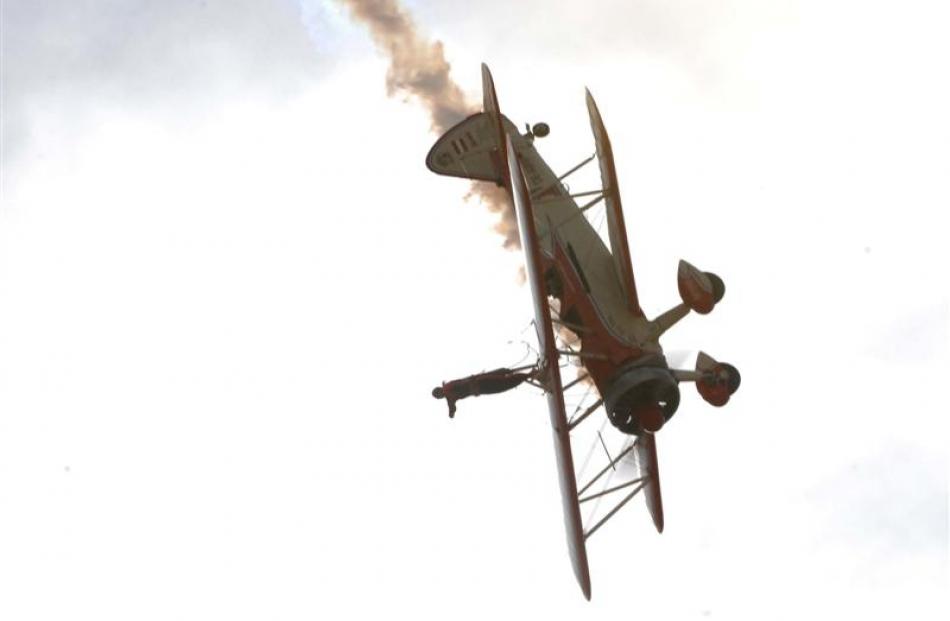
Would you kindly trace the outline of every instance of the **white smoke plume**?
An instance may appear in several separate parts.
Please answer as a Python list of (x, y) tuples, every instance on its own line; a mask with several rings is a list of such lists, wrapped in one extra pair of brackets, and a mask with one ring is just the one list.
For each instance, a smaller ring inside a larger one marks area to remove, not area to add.
[[(441, 134), (468, 116), (481, 110), (479, 105), (467, 100), (461, 88), (450, 76), (450, 65), (445, 58), (442, 42), (429, 40), (420, 34), (410, 15), (398, 0), (338, 0), (347, 8), (354, 19), (367, 27), (376, 45), (390, 60), (386, 81), (388, 96), (403, 94), (418, 102), (429, 112), (432, 131)], [(490, 183), (474, 182), (466, 198), (478, 197), (483, 205), (501, 217), (494, 229), (504, 238), (503, 247), (517, 250), (520, 246), (516, 219), (504, 190)]]

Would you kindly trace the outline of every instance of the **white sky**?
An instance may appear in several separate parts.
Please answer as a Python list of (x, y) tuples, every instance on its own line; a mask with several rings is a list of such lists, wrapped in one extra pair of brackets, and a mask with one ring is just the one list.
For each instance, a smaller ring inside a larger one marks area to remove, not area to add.
[(455, 421), (428, 393), (440, 380), (519, 361), (521, 334), (532, 314), (527, 289), (516, 284), (520, 255), (503, 251), (485, 210), (463, 200), (466, 182), (433, 176), (422, 161), (434, 138), (419, 107), (384, 95), (385, 59), (335, 5), (314, 0), (2, 2), (3, 152), (0, 215), (0, 619), (294, 619), (402, 616), (697, 619), (943, 618), (947, 611), (947, 379), (950, 300), (945, 277), (950, 135), (945, 8), (931, 2), (589, 1), (564, 9), (547, 2), (407, 2), (423, 31), (443, 41), (457, 81), (477, 99), (480, 61), (491, 64), (503, 109), (516, 122), (547, 120), (554, 131), (538, 147), (558, 171), (592, 152), (582, 87), (593, 90), (613, 139), (641, 300), (651, 316), (676, 302), (675, 267), (681, 257), (723, 276), (728, 294), (712, 316), (688, 318), (663, 340), (667, 349), (702, 349), (741, 368), (744, 386), (724, 410), (708, 408), (686, 384), (679, 414), (658, 438), (667, 530), (658, 537), (638, 500), (590, 540), (593, 602), (585, 603), (568, 567), (545, 402), (533, 390), (460, 402)]

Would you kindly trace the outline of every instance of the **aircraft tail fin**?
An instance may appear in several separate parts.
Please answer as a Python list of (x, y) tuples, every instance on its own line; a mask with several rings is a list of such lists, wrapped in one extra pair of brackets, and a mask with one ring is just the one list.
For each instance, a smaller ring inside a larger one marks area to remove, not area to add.
[(483, 101), (483, 112), (471, 116), (448, 130), (432, 147), (426, 159), (427, 168), (438, 174), (490, 181), (510, 189), (509, 172), (505, 142), (505, 134), (515, 126), (501, 114), (491, 74), (487, 66), (482, 63)]
[(505, 186), (507, 170), (501, 168), (502, 163), (499, 159), (494, 128), (488, 113), (477, 113), (449, 129), (431, 148), (426, 158), (426, 164), (429, 169), (437, 174), (494, 182)]

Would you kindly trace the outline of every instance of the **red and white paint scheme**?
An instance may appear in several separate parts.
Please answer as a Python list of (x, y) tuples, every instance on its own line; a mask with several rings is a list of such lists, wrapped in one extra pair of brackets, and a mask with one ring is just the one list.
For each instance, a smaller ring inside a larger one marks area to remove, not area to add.
[[(552, 426), (568, 545), (575, 576), (586, 598), (591, 596), (586, 540), (638, 492), (642, 490), (656, 529), (662, 533), (664, 521), (655, 438), (679, 407), (681, 382), (694, 382), (703, 400), (721, 407), (738, 388), (740, 379), (736, 368), (700, 353), (694, 370), (670, 369), (658, 338), (690, 312), (708, 314), (722, 300), (725, 288), (721, 278), (681, 260), (676, 280), (682, 302), (651, 320), (644, 315), (638, 296), (611, 145), (601, 115), (589, 90), (585, 95), (597, 152), (563, 175), (556, 175), (538, 154), (533, 140), (548, 133), (548, 126), (539, 123), (523, 134), (501, 112), (490, 71), (482, 64), (484, 109), (448, 130), (431, 149), (425, 162), (434, 173), (493, 182), (506, 189), (516, 210), (534, 308), (540, 358), (534, 379), (546, 392)], [(613, 427), (631, 439), (626, 448), (610, 458), (608, 466), (588, 482), (577, 481), (570, 437), (578, 425), (602, 408)], [(579, 380), (563, 385), (559, 362), (568, 357), (581, 363), (583, 378), (592, 382), (599, 396), (593, 406), (568, 420), (563, 391)], [(639, 476), (591, 495), (588, 490), (628, 454), (636, 455)], [(592, 192), (570, 193), (563, 180), (596, 157), (603, 187)], [(623, 497), (600, 521), (583, 523), (580, 504), (619, 496)], [(602, 201), (605, 208), (609, 248), (583, 213)], [(577, 336), (579, 348), (558, 347), (554, 327)]]

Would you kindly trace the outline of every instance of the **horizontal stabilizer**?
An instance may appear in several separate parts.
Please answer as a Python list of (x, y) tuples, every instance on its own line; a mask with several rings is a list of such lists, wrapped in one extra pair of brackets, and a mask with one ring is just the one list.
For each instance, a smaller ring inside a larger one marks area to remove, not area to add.
[(498, 139), (494, 124), (487, 113), (479, 113), (469, 117), (448, 130), (431, 148), (426, 158), (426, 165), (432, 171), (438, 174), (494, 182), (500, 185), (506, 185), (507, 170), (503, 169), (499, 156), (500, 150), (496, 147)]

